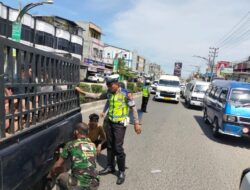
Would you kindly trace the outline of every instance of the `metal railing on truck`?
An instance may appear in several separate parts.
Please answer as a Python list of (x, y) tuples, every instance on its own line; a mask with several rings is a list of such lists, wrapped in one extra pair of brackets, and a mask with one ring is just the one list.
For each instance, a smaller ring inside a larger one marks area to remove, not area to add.
[(72, 112), (80, 109), (79, 104), (79, 97), (73, 88), (79, 83), (79, 60), (73, 60), (40, 50), (0, 37), (0, 105), (5, 105), (0, 107), (0, 142), (6, 137), (25, 132), (49, 122), (56, 118), (65, 116)]

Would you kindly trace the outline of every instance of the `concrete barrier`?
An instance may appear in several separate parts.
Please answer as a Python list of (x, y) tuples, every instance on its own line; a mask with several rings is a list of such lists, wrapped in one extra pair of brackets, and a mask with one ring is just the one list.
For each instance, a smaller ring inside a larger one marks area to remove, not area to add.
[[(100, 101), (96, 101), (88, 103), (83, 104), (79, 105), (81, 106), (81, 113), (83, 113), (93, 110), (97, 110), (104, 107), (105, 104), (107, 100), (98, 100)], [(134, 98), (138, 98), (141, 97), (141, 92), (137, 93), (132, 94), (134, 95)]]

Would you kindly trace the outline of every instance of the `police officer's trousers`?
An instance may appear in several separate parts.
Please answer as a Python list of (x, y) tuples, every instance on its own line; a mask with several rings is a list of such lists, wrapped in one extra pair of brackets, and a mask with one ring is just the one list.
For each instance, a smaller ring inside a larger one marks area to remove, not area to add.
[(126, 128), (123, 124), (119, 123), (115, 123), (109, 120), (106, 125), (105, 129), (107, 140), (107, 155), (108, 167), (115, 168), (115, 156), (116, 158), (118, 167), (119, 171), (125, 172), (125, 159), (126, 155), (125, 155), (123, 146), (125, 133), (126, 132)]
[(149, 98), (150, 97), (144, 97), (143, 95), (142, 99), (141, 110), (142, 112), (146, 112), (147, 110), (147, 106)]

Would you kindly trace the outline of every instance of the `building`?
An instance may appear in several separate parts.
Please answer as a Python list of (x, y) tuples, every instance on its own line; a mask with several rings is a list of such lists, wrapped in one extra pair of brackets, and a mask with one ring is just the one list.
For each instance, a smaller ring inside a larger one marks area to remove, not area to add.
[(132, 63), (132, 68), (131, 66), (132, 71), (133, 71), (137, 72), (139, 76), (144, 76), (146, 74), (145, 71), (147, 61), (146, 58), (138, 54), (139, 53), (135, 50), (134, 52), (133, 50)]
[(249, 82), (250, 82), (250, 56), (247, 60), (236, 63), (234, 63), (233, 70), (233, 79), (238, 81)]
[[(50, 47), (52, 47), (55, 53), (64, 55), (69, 53), (74, 57), (79, 58), (82, 62), (83, 58), (82, 56), (83, 48), (83, 28), (82, 28), (74, 22), (70, 20), (61, 17), (55, 16), (35, 16), (36, 20), (35, 27), (36, 25), (38, 37), (37, 42), (38, 42), (40, 37), (41, 39), (44, 35), (44, 38), (50, 43)], [(40, 48), (38, 44), (37, 43), (35, 47)], [(54, 39), (52, 39), (52, 36), (54, 36)], [(48, 33), (50, 34), (45, 34)]]
[(101, 39), (102, 33), (102, 31), (100, 27), (95, 24), (91, 22), (80, 21), (76, 23), (85, 30), (83, 33), (84, 42), (83, 51), (83, 61), (82, 65), (87, 66), (86, 74), (86, 78), (87, 77), (96, 73), (104, 73), (105, 71), (105, 66), (103, 58), (104, 46), (104, 44)]
[(126, 64), (127, 67), (130, 68), (132, 67), (132, 55), (133, 53), (129, 50), (122, 48), (117, 47), (109, 44), (105, 44), (104, 47), (104, 62), (106, 66), (113, 65), (113, 63), (114, 59), (119, 58), (123, 58), (125, 60)]
[[(20, 43), (40, 49), (49, 52), (55, 53), (59, 55), (64, 56), (76, 58), (83, 61), (83, 28), (82, 28), (74, 22), (64, 18), (56, 16), (33, 16), (29, 14), (25, 14), (21, 21), (22, 25), (21, 38)], [(19, 13), (19, 10), (7, 6), (0, 2), (0, 36), (12, 39), (12, 26), (16, 19)], [(83, 79), (86, 75), (82, 72), (80, 77), (83, 81)]]
[[(52, 16), (33, 16), (29, 14), (25, 14), (21, 21), (22, 25), (21, 38), (20, 43), (37, 48), (45, 51), (52, 52), (62, 55), (69, 55), (81, 60), (82, 58), (82, 54), (83, 40), (82, 35), (83, 29), (76, 24), (72, 21), (60, 17)], [(19, 13), (19, 10), (9, 7), (0, 2), (0, 36), (5, 37), (11, 39), (12, 35), (12, 25), (16, 20)]]
[(149, 66), (149, 70), (148, 75), (151, 76), (152, 80), (156, 80), (159, 79), (161, 74), (163, 74), (162, 69), (161, 71), (161, 66), (155, 63), (150, 63)]

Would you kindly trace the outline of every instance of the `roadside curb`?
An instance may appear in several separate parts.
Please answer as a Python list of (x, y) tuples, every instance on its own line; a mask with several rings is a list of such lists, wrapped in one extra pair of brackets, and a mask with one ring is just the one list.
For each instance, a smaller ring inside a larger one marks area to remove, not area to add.
[[(106, 100), (101, 100), (93, 102), (82, 104), (80, 105), (81, 109), (81, 113), (84, 113), (92, 110), (96, 110), (102, 108), (103, 108), (103, 107), (105, 104), (107, 100), (105, 99)], [(137, 93), (135, 93), (133, 94), (134, 98), (138, 98), (141, 97), (141, 92)]]

